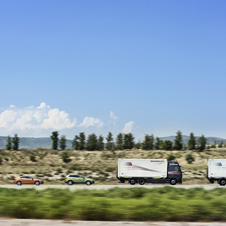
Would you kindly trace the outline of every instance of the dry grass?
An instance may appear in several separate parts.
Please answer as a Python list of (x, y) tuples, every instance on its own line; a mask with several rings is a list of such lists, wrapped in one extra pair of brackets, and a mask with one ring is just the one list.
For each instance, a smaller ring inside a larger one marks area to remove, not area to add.
[[(3, 162), (0, 166), (0, 184), (8, 183), (12, 183), (13, 178), (22, 175), (29, 175), (43, 178), (50, 183), (64, 183), (64, 176), (70, 173), (81, 174), (94, 178), (99, 183), (110, 184), (119, 183), (116, 178), (117, 162), (118, 158), (131, 158), (144, 159), (151, 158), (155, 159), (160, 158), (167, 158), (170, 154), (174, 155), (182, 167), (183, 175), (183, 183), (209, 183), (205, 178), (206, 171), (207, 159), (216, 158), (226, 158), (226, 149), (220, 149), (207, 150), (203, 152), (179, 151), (171, 151), (153, 150), (149, 151), (141, 150), (131, 150), (109, 151), (82, 151), (68, 150), (69, 155), (70, 157), (69, 162), (65, 163), (62, 161), (61, 156), (62, 151), (59, 151), (47, 149), (24, 149), (17, 151), (0, 150), (0, 155), (2, 156)], [(185, 158), (187, 153), (192, 153), (195, 160), (192, 164), (188, 164)], [(33, 162), (29, 159), (31, 154), (35, 155), (36, 162)]]

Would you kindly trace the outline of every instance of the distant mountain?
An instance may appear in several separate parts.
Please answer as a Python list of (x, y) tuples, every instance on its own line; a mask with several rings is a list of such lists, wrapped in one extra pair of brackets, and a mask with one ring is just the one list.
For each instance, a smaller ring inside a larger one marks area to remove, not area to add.
[[(20, 142), (19, 144), (19, 148), (51, 148), (52, 144), (52, 142), (51, 138), (46, 137), (44, 138), (23, 137), (19, 137)], [(0, 137), (0, 148), (4, 148), (6, 147), (7, 139), (9, 137), (1, 136)], [(71, 148), (72, 144), (72, 140), (67, 140), (66, 144), (67, 146), (67, 148)], [(12, 140), (12, 137), (11, 138)]]
[[(19, 137), (20, 141), (19, 146), (20, 150), (22, 148), (51, 148), (52, 142), (51, 138), (46, 137), (42, 138), (24, 137)], [(209, 144), (210, 145), (215, 143), (216, 142), (217, 144), (221, 142), (222, 140), (225, 144), (226, 143), (226, 139), (221, 138), (217, 137), (206, 137), (207, 139), (207, 144)], [(7, 136), (0, 136), (0, 148), (5, 148), (6, 146), (7, 140)], [(165, 137), (159, 137), (160, 139), (164, 141), (167, 140), (174, 142), (175, 138), (175, 136), (169, 136)], [(189, 136), (183, 135), (182, 137), (183, 139), (183, 143), (187, 143), (189, 139)], [(69, 149), (72, 147), (72, 140), (67, 140), (66, 144)]]
[[(221, 138), (217, 137), (206, 137), (207, 141), (207, 144), (210, 145), (215, 143), (216, 141), (216, 144), (220, 143), (222, 140), (225, 144), (226, 143), (226, 139)], [(168, 136), (166, 137), (159, 137), (161, 140), (166, 141), (164, 140), (169, 140), (173, 142), (174, 142), (176, 136)], [(184, 135), (182, 135), (182, 137), (183, 143), (187, 144), (190, 136)], [(195, 135), (196, 139), (201, 136), (196, 136)]]

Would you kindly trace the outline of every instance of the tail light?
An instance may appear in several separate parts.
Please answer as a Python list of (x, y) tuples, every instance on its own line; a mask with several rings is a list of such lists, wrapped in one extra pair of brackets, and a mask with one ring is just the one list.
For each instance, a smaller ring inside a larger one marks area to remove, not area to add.
[(65, 180), (67, 178), (65, 175)]

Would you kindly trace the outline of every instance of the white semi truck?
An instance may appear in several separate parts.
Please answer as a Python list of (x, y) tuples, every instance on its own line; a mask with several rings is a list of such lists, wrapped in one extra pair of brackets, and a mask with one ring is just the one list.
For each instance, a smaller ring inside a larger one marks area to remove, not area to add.
[(226, 182), (226, 159), (209, 159), (207, 165), (207, 179), (211, 182), (209, 183), (214, 183), (214, 181), (217, 181), (221, 186), (225, 186)]
[(117, 178), (121, 181), (119, 182), (123, 183), (128, 180), (131, 185), (138, 183), (142, 185), (146, 183), (171, 183), (169, 184), (174, 185), (177, 183), (182, 183), (182, 173), (181, 168), (177, 161), (167, 161), (167, 159), (118, 159), (118, 163)]

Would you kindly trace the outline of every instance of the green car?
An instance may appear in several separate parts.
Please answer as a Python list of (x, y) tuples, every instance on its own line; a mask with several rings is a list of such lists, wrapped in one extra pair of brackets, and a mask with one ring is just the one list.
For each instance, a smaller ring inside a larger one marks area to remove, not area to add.
[(73, 185), (75, 183), (84, 183), (89, 186), (90, 185), (96, 182), (94, 182), (94, 179), (84, 177), (83, 175), (67, 175), (65, 178), (65, 183), (68, 183), (68, 185)]

